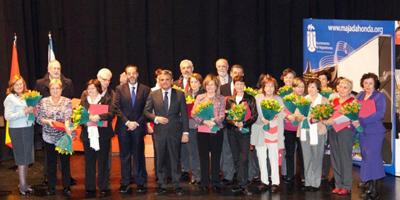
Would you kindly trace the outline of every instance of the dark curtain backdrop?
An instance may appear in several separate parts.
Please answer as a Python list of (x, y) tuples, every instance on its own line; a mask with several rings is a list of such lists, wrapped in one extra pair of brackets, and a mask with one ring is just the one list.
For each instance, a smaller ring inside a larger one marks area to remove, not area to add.
[(215, 71), (214, 63), (218, 57), (225, 57), (233, 64), (237, 63), (244, 66), (246, 77), (250, 84), (254, 85), (260, 73), (265, 72), (278, 77), (283, 68), (291, 67), (301, 74), (302, 68), (302, 18), (368, 19), (400, 19), (400, 1), (356, 0), (349, 1), (339, 0), (213, 0), (192, 1), (188, 0), (66, 0), (0, 0), (0, 48), (1, 99), (2, 103), (9, 76), (13, 35), (17, 32), (20, 68), (30, 87), (34, 86), (35, 80), (43, 76), (47, 71), (47, 57), (48, 31), (52, 32), (56, 58), (62, 63), (63, 74), (73, 79), (76, 88), (75, 95), (79, 96), (87, 80), (94, 77), (100, 67), (109, 67), (113, 72), (113, 87), (118, 83), (119, 75), (127, 63), (139, 65), (141, 81), (149, 85), (154, 85), (153, 72), (156, 67), (170, 68), (177, 78), (179, 74), (179, 61), (186, 58), (193, 60), (197, 72), (204, 74)]

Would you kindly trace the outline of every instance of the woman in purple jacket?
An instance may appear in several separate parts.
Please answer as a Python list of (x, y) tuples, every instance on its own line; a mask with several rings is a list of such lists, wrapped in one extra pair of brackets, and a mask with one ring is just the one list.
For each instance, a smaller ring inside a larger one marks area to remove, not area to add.
[(367, 73), (362, 76), (360, 84), (363, 89), (356, 98), (362, 103), (364, 101), (371, 101), (375, 104), (376, 112), (369, 115), (368, 117), (360, 118), (359, 122), (353, 122), (354, 126), (362, 125), (363, 131), (360, 135), (360, 144), (362, 159), (360, 173), (361, 182), (364, 183), (362, 189), (362, 196), (366, 197), (369, 199), (375, 199), (379, 196), (377, 189), (377, 181), (385, 176), (384, 168), (381, 153), (384, 138), (385, 130), (382, 122), (386, 111), (386, 100), (384, 94), (378, 91), (380, 84), (378, 77), (372, 73)]

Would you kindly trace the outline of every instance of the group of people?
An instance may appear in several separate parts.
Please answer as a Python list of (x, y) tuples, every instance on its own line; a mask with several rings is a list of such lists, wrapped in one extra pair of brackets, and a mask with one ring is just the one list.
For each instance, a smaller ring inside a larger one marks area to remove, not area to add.
[[(108, 88), (113, 74), (106, 67), (99, 71), (96, 78), (88, 81), (80, 99), (80, 105), (89, 110), (92, 104), (107, 105), (107, 111), (101, 114), (89, 114), (90, 123), (103, 124), (95, 126), (86, 124), (81, 125), (82, 131), (80, 137), (84, 145), (85, 169), (85, 190), (88, 197), (96, 197), (96, 161), (97, 163), (97, 186), (102, 197), (110, 195), (110, 144), (115, 132), (118, 136), (121, 166), (120, 193), (128, 193), (132, 192), (131, 183), (136, 182), (138, 194), (146, 192), (147, 176), (144, 153), (144, 137), (147, 133), (152, 134), (155, 157), (154, 163), (157, 181), (156, 195), (161, 195), (167, 192), (166, 185), (172, 182), (176, 195), (184, 194), (180, 184), (182, 180), (198, 185), (200, 191), (212, 190), (219, 193), (227, 184), (235, 194), (253, 195), (248, 187), (250, 182), (257, 179), (261, 181), (257, 188), (262, 191), (278, 192), (281, 178), (289, 188), (293, 186), (297, 167), (301, 167), (302, 190), (309, 192), (319, 191), (324, 170), (333, 167), (334, 183), (333, 194), (346, 195), (351, 194), (352, 184), (352, 155), (353, 137), (357, 127), (362, 126), (360, 141), (362, 159), (360, 176), (362, 196), (373, 199), (379, 196), (377, 182), (385, 176), (381, 154), (385, 129), (382, 122), (386, 107), (385, 97), (379, 90), (379, 79), (374, 73), (365, 73), (360, 81), (363, 91), (356, 95), (352, 94), (353, 82), (345, 77), (339, 77), (334, 84), (330, 82), (330, 75), (326, 73), (319, 74), (318, 78), (305, 81), (291, 69), (285, 69), (280, 78), (286, 87), (292, 87), (294, 95), (302, 96), (311, 101), (311, 108), (321, 104), (331, 103), (335, 111), (331, 118), (313, 122), (311, 115), (303, 116), (299, 109), (292, 111), (285, 107), (282, 97), (278, 95), (278, 81), (269, 74), (260, 74), (256, 95), (251, 95), (246, 92), (246, 84), (243, 66), (233, 64), (228, 74), (229, 66), (227, 59), (220, 58), (216, 62), (217, 75), (207, 74), (204, 79), (199, 73), (195, 73), (193, 63), (187, 59), (180, 62), (181, 77), (174, 82), (172, 72), (165, 69), (159, 69), (155, 71), (156, 86), (151, 88), (139, 82), (139, 67), (128, 64), (120, 78), (121, 83), (113, 90)], [(44, 78), (37, 81), (36, 89), (44, 96), (36, 107), (27, 106), (22, 97), (28, 86), (20, 75), (11, 79), (4, 104), (5, 116), (9, 123), (15, 161), (18, 166), (19, 182), (19, 190), (21, 195), (29, 194), (32, 190), (26, 180), (28, 165), (34, 162), (34, 121), (27, 119), (30, 113), (35, 114), (35, 122), (41, 126), (41, 133), (45, 149), (45, 173), (47, 177), (48, 195), (55, 195), (57, 163), (57, 157), (60, 158), (64, 195), (70, 195), (71, 189), (70, 156), (58, 154), (55, 149), (55, 143), (66, 134), (72, 135), (74, 130), (71, 125), (72, 106), (71, 99), (73, 90), (72, 81), (61, 74), (61, 64), (56, 60), (49, 62), (48, 72)], [(376, 107), (374, 113), (358, 120), (337, 120), (343, 115), (340, 111), (343, 106), (354, 101), (373, 101)], [(262, 101), (274, 99), (284, 108), (270, 121), (263, 116)], [(228, 117), (227, 112), (235, 106), (245, 103), (247, 116), (240, 122)], [(213, 108), (212, 118), (205, 119), (195, 113), (208, 102), (212, 102)], [(328, 98), (321, 96), (321, 91), (330, 87), (335, 91)], [(305, 120), (310, 121), (310, 128), (304, 131), (299, 124)], [(330, 151), (330, 161), (323, 165), (323, 160), (328, 147)], [(65, 131), (54, 127), (55, 122), (65, 123)], [(194, 104), (191, 109), (187, 106), (187, 99), (194, 99)], [(117, 122), (114, 130), (110, 124), (116, 115)], [(296, 166), (296, 161), (302, 164)]]

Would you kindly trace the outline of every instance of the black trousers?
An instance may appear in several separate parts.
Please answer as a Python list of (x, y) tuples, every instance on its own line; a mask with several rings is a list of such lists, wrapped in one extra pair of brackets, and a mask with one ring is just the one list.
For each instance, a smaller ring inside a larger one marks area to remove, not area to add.
[(132, 169), (132, 159), (135, 164), (135, 183), (141, 185), (145, 184), (147, 181), (147, 174), (145, 162), (144, 148), (144, 135), (145, 135), (144, 131), (127, 131), (118, 133), (119, 146), (120, 150), (121, 170), (121, 178), (120, 185), (129, 185), (131, 181)]
[(109, 160), (110, 156), (109, 156), (111, 144), (111, 140), (109, 139), (102, 140), (100, 139), (99, 143), (100, 147), (100, 151), (96, 151), (90, 147), (90, 143), (89, 140), (83, 140), (85, 157), (85, 189), (92, 191), (96, 190), (96, 159), (97, 161), (97, 180), (98, 186), (100, 190), (109, 190), (109, 179), (110, 175)]
[(47, 159), (47, 165), (48, 185), (49, 189), (55, 189), (57, 178), (57, 157), (61, 158), (60, 159), (61, 166), (62, 180), (63, 187), (67, 187), (70, 186), (71, 179), (70, 166), (70, 156), (68, 155), (63, 155), (58, 153), (55, 149), (55, 145), (45, 142), (45, 148)]
[(155, 146), (156, 151), (156, 155), (157, 171), (156, 170), (158, 180), (157, 181), (159, 187), (166, 187), (167, 184), (166, 179), (168, 174), (171, 174), (172, 182), (176, 188), (180, 186), (179, 185), (180, 173), (178, 169), (179, 165), (179, 160), (181, 145), (181, 136), (183, 135), (169, 132), (165, 132), (163, 133), (154, 133), (154, 139), (156, 147)]
[(295, 173), (295, 155), (297, 149), (297, 161), (300, 162), (300, 169), (303, 175), (304, 172), (302, 152), (301, 148), (301, 144), (299, 139), (296, 135), (297, 131), (289, 131), (285, 130), (284, 133), (285, 139), (284, 141), (286, 153), (285, 159), (286, 157), (287, 177), (287, 178), (291, 179), (294, 177)]
[(220, 164), (222, 148), (223, 140), (223, 133), (220, 129), (216, 134), (210, 133), (204, 133), (198, 132), (197, 136), (198, 142), (199, 157), (200, 161), (201, 177), (201, 186), (208, 186), (210, 182), (209, 172), (210, 164), (210, 160), (209, 153), (211, 153), (211, 181), (213, 186), (219, 186), (220, 182), (219, 174), (220, 170)]
[(228, 129), (228, 136), (229, 142), (231, 149), (234, 162), (235, 170), (236, 171), (238, 176), (237, 175), (238, 181), (240, 186), (246, 186), (248, 182), (249, 157), (248, 157), (250, 149), (250, 135), (249, 133), (245, 135), (243, 134), (239, 131), (231, 129)]

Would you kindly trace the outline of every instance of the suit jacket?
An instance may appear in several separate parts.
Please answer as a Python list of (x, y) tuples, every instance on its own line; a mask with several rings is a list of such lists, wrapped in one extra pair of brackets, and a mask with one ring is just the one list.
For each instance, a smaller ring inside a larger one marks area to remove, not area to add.
[[(99, 116), (101, 121), (107, 121), (108, 125), (107, 127), (99, 127), (99, 138), (100, 140), (104, 140), (111, 139), (111, 138), (114, 134), (114, 132), (112, 128), (112, 121), (116, 111), (114, 106), (113, 101), (114, 92), (110, 89), (108, 89), (106, 93), (100, 100), (98, 104), (106, 105), (110, 106), (108, 112), (100, 115)], [(81, 97), (81, 101), (80, 104), (87, 109), (89, 109), (90, 104), (87, 100), (87, 92), (86, 90), (82, 93)], [(81, 139), (84, 140), (89, 141), (88, 136), (87, 127), (86, 125), (82, 125), (82, 130)]]
[(164, 135), (172, 135), (176, 137), (181, 137), (183, 132), (189, 132), (188, 117), (186, 105), (185, 94), (182, 92), (171, 88), (171, 98), (169, 107), (168, 112), (165, 111), (163, 105), (163, 97), (162, 90), (158, 89), (150, 93), (145, 106), (144, 113), (149, 120), (154, 121), (156, 116), (162, 116), (168, 118), (169, 122), (164, 125), (155, 123), (154, 128), (155, 134)]
[[(35, 90), (39, 91), (40, 93), (43, 97), (47, 97), (50, 96), (49, 90), (49, 86), (50, 80), (48, 72), (43, 78), (37, 80), (36, 83)], [(61, 75), (62, 89), (62, 96), (72, 99), (74, 95), (74, 92), (73, 83), (71, 79), (64, 77), (66, 76)]]
[(147, 121), (143, 113), (146, 101), (150, 92), (150, 88), (144, 84), (138, 83), (136, 98), (134, 106), (132, 108), (131, 93), (128, 82), (124, 84), (117, 86), (115, 91), (114, 102), (114, 106), (116, 110), (116, 113), (118, 117), (116, 128), (117, 133), (121, 133), (127, 131), (127, 126), (125, 125), (127, 121), (136, 121), (139, 125), (139, 127), (133, 131), (139, 131), (144, 133), (146, 129), (146, 123)]
[(226, 97), (234, 95), (231, 93), (231, 81), (227, 82), (229, 83), (223, 85), (220, 87), (220, 91), (221, 95)]

